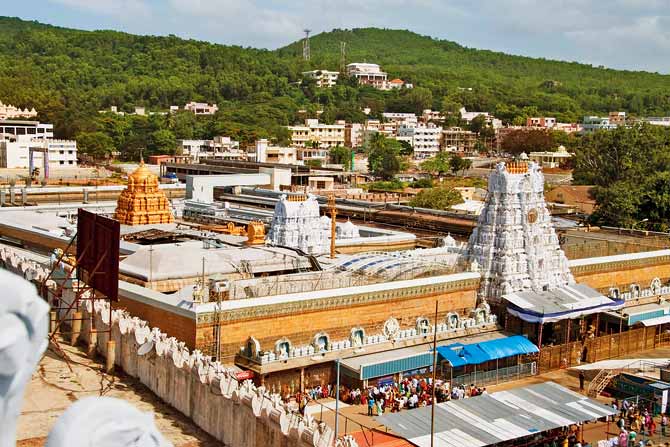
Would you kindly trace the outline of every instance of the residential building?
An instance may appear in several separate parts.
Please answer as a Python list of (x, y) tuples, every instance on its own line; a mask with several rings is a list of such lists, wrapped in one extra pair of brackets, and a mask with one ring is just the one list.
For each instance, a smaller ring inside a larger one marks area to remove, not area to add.
[(327, 149), (338, 145), (345, 146), (345, 121), (338, 121), (334, 124), (330, 124), (319, 123), (318, 119), (306, 119), (304, 125), (292, 126), (288, 126), (291, 136), (292, 144), (297, 147), (302, 148), (315, 145), (322, 149)]
[(26, 109), (28, 108), (22, 109), (14, 106), (10, 104), (5, 104), (0, 100), (0, 120), (12, 119), (23, 118), (33, 118), (37, 116), (37, 111), (33, 108), (30, 110)]
[(401, 89), (405, 86), (405, 82), (402, 80), (397, 78), (392, 80), (388, 81), (387, 85), (389, 90), (394, 89)]
[(297, 153), (297, 149), (293, 147), (271, 146), (267, 139), (261, 139), (256, 142), (255, 151), (249, 155), (254, 161), (262, 163), (291, 164), (298, 164)]
[(240, 150), (238, 142), (226, 136), (217, 136), (210, 140), (178, 140), (178, 144), (182, 155), (189, 155), (192, 161), (200, 161), (201, 158), (209, 157), (211, 158), (241, 160), (246, 159), (246, 153)]
[(626, 112), (610, 112), (608, 116), (610, 123), (618, 126), (622, 126), (626, 124)]
[(545, 193), (545, 198), (547, 202), (551, 202), (574, 207), (578, 211), (587, 214), (592, 214), (596, 206), (596, 201), (592, 194), (595, 186), (585, 185), (562, 185), (556, 187)]
[(661, 126), (670, 126), (670, 117), (646, 117), (648, 118), (643, 118), (642, 121), (652, 125)]
[(190, 111), (196, 115), (213, 115), (219, 110), (217, 104), (213, 104), (194, 102), (189, 102), (184, 106), (184, 110)]
[(330, 152), (326, 149), (321, 148), (301, 147), (297, 148), (297, 152), (298, 160), (300, 160), (305, 164), (310, 161), (320, 161), (323, 165), (327, 160)]
[(457, 127), (452, 127), (442, 130), (442, 149), (449, 152), (456, 152), (468, 154), (474, 153), (477, 139), (477, 135), (474, 132)]
[(610, 130), (615, 129), (619, 126), (617, 124), (611, 123), (609, 117), (585, 116), (582, 123), (583, 132), (587, 133), (592, 132), (599, 130)]
[(410, 142), (413, 148), (414, 154), (414, 158), (419, 159), (423, 159), (432, 157), (440, 151), (442, 135), (442, 128), (434, 125), (418, 125), (414, 126), (403, 124), (398, 127), (398, 139)]
[(376, 88), (384, 90), (387, 89), (387, 73), (383, 72), (378, 64), (366, 63), (351, 63), (347, 65), (347, 74), (356, 78), (360, 84), (369, 85)]
[(462, 119), (468, 123), (469, 123), (474, 119), (480, 115), (485, 117), (486, 123), (490, 124), (493, 128), (497, 129), (502, 127), (502, 121), (496, 118), (488, 112), (468, 112), (463, 106), (459, 111)]
[(438, 111), (434, 111), (430, 109), (424, 109), (421, 118), (423, 122), (441, 122), (445, 120), (445, 117)]
[(416, 125), (419, 121), (415, 113), (410, 113), (384, 112), (382, 115), (385, 121), (391, 121), (400, 124), (404, 123), (405, 124), (412, 124)]
[(321, 70), (313, 70), (311, 71), (307, 71), (302, 73), (304, 77), (313, 79), (316, 81), (316, 85), (320, 88), (329, 88), (335, 86), (337, 82), (339, 76), (339, 72), (335, 71)]
[(548, 129), (554, 128), (557, 124), (556, 118), (552, 117), (528, 117), (526, 125), (527, 127), (531, 127), (550, 128)]

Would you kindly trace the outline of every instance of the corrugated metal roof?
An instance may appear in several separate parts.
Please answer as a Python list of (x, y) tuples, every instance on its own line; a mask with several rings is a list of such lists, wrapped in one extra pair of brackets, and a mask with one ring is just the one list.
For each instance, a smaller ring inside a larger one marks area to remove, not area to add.
[(480, 364), (492, 360), (500, 359), (512, 356), (539, 352), (539, 349), (524, 336), (516, 335), (508, 337), (491, 340), (465, 345), (458, 343), (446, 346), (441, 346), (437, 348), (438, 354), (450, 363), (452, 367), (457, 367), (469, 364)]
[[(616, 413), (612, 408), (552, 382), (546, 382), (541, 384), (483, 395), (468, 399), (454, 400), (436, 405), (435, 411), (435, 447), (481, 447), (533, 435), (549, 430), (587, 421), (591, 421)], [(416, 409), (386, 415), (375, 418), (381, 423), (419, 447), (430, 445), (431, 407), (423, 407)]]

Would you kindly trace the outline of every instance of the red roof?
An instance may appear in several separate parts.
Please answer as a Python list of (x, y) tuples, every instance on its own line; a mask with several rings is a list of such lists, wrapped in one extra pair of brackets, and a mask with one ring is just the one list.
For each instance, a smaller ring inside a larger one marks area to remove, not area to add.
[(393, 83), (404, 83), (404, 81), (400, 79), (396, 78), (397, 79), (394, 79), (388, 82)]

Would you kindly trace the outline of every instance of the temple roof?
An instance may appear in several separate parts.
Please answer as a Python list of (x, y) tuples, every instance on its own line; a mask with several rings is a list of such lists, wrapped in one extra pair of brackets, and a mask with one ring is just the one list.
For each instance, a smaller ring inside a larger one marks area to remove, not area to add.
[(155, 177), (157, 176), (151, 172), (145, 165), (143, 159), (137, 168), (134, 172), (129, 175), (129, 179), (133, 178), (131, 179), (136, 183), (144, 182), (143, 181), (148, 178)]

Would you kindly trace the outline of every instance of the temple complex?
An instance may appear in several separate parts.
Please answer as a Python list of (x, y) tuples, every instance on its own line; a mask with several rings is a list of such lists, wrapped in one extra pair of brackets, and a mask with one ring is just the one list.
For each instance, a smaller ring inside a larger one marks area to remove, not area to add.
[(130, 225), (159, 224), (172, 223), (174, 219), (169, 202), (164, 192), (159, 189), (158, 177), (149, 170), (142, 160), (139, 166), (129, 177), (127, 189), (122, 192), (118, 200), (115, 217), (121, 224)]

